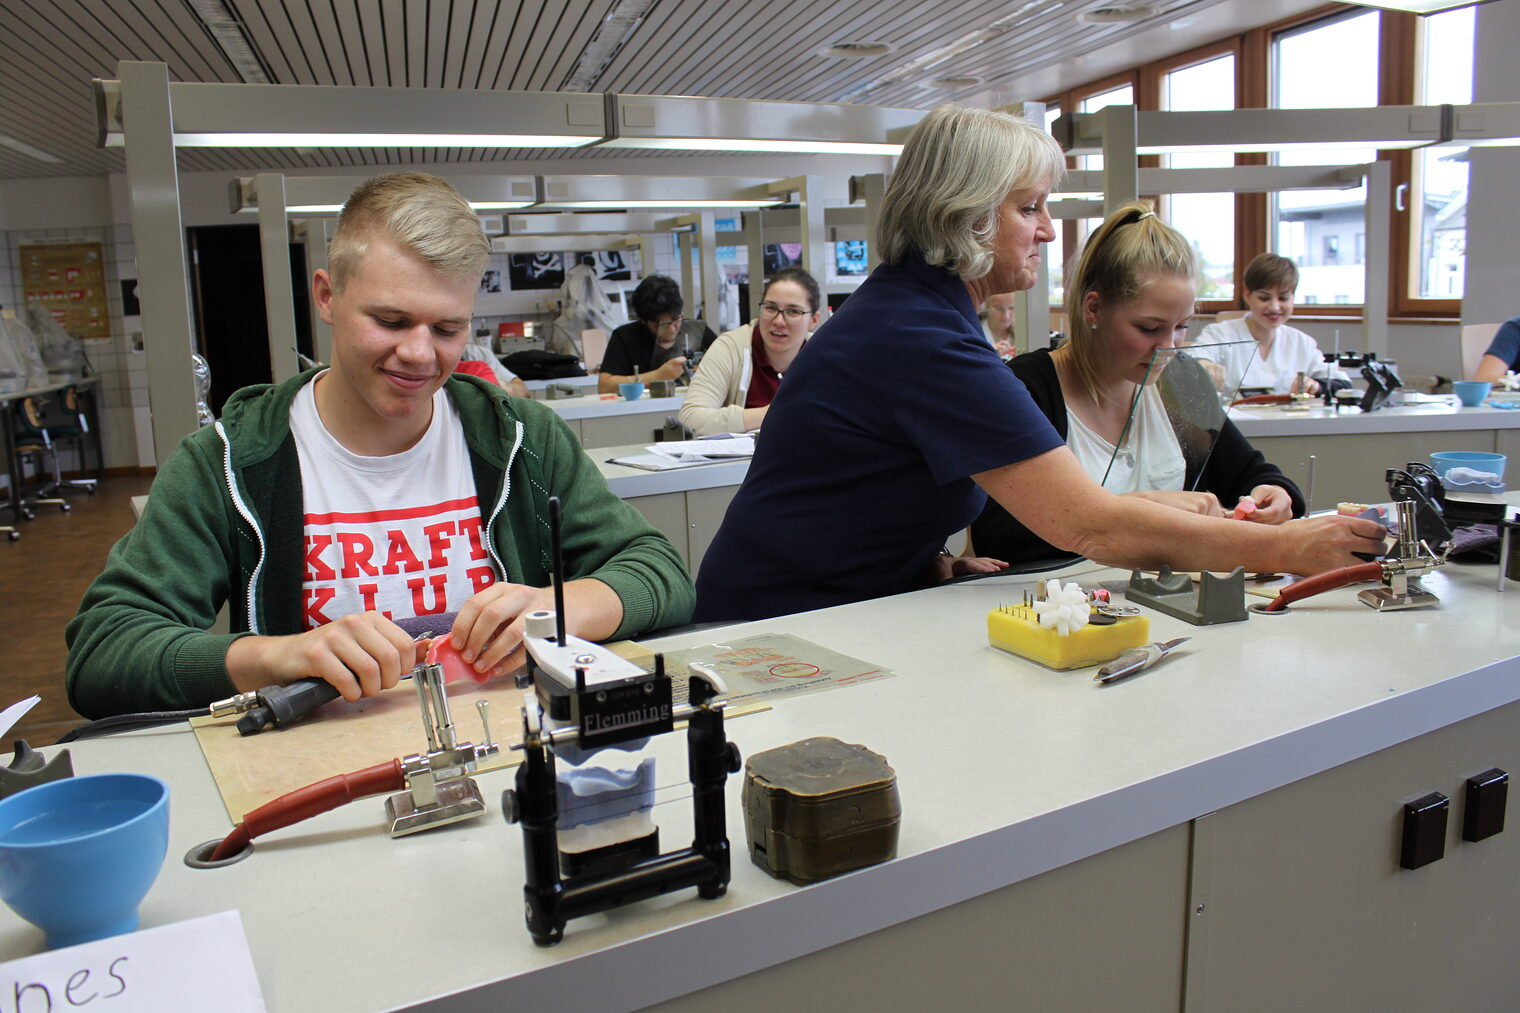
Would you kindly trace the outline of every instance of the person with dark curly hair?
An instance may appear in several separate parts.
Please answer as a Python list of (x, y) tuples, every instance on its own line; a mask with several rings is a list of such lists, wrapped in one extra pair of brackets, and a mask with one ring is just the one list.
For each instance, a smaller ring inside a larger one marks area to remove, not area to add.
[[(689, 338), (683, 328), (683, 299), (677, 283), (666, 275), (649, 275), (636, 287), (629, 300), (634, 320), (612, 331), (601, 365), (597, 389), (602, 393), (616, 393), (620, 384), (633, 381), (675, 380), (683, 377), (691, 354)], [(716, 336), (705, 324), (702, 345), (704, 350)]]

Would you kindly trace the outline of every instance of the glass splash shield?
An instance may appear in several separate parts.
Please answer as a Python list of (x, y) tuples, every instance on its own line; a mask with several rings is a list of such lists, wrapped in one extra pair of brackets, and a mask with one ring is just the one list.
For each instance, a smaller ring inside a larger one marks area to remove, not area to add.
[[(1196, 490), (1226, 418), (1228, 406), (1238, 389), (1251, 358), (1240, 354), (1240, 346), (1255, 346), (1249, 338), (1235, 341), (1160, 348), (1153, 352), (1144, 382), (1135, 390), (1125, 425), (1103, 476), (1102, 487), (1116, 493), (1163, 490)], [(1229, 376), (1226, 362), (1232, 359), (1241, 364)], [(1233, 355), (1220, 354), (1227, 348)]]

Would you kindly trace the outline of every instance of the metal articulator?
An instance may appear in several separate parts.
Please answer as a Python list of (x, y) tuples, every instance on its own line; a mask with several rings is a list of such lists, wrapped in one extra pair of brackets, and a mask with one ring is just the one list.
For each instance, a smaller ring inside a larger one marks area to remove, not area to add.
[[(740, 770), (739, 751), (726, 740), (723, 719), (726, 688), (717, 674), (693, 673), (687, 703), (673, 704), (672, 685), (660, 654), (651, 673), (597, 644), (565, 634), (558, 531), (558, 500), (551, 500), (556, 608), (528, 614), (524, 636), (528, 658), (524, 678), (523, 737), (525, 760), (516, 773), (515, 787), (503, 793), (503, 815), (522, 827), (526, 868), (525, 889), (527, 927), (536, 943), (546, 947), (561, 940), (567, 920), (693, 886), (704, 900), (723, 896), (731, 875), (723, 793), (728, 774)], [(561, 819), (555, 750), (584, 754), (608, 746), (624, 746), (673, 729), (677, 719), (686, 719), (689, 780), (693, 791), (693, 838), (691, 846), (665, 854), (658, 853), (658, 832), (603, 847), (590, 859), (560, 853)]]
[(401, 761), (409, 790), (387, 798), (386, 811), (391, 820), (391, 837), (398, 837), (483, 815), (487, 809), (477, 784), (471, 776), (483, 759), (499, 752), (499, 745), (490, 741), (487, 700), (478, 700), (476, 706), (482, 724), (483, 744), (458, 743), (449, 708), (442, 667), (435, 662), (418, 666), (411, 677), (417, 691), (429, 751), (408, 756)]

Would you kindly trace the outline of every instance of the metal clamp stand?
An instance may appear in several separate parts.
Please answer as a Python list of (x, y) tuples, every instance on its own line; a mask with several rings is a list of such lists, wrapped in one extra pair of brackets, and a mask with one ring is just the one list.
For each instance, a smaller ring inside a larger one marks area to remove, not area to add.
[(500, 747), (489, 739), (488, 701), (478, 700), (476, 706), (482, 722), (483, 745), (457, 744), (441, 666), (435, 663), (419, 665), (413, 674), (429, 748), (427, 753), (407, 756), (402, 762), (409, 789), (386, 799), (386, 812), (391, 821), (390, 836), (399, 837), (483, 815), (487, 809), (477, 783), (467, 775), (477, 769), (479, 761), (498, 752)]
[(1416, 504), (1408, 499), (1396, 502), (1399, 521), (1399, 536), (1394, 555), (1381, 560), (1383, 587), (1365, 589), (1358, 594), (1359, 600), (1380, 611), (1387, 611), (1420, 607), (1439, 603), (1439, 598), (1419, 585), (1417, 578), (1445, 563), (1445, 555), (1437, 556), (1418, 535), (1416, 524)]

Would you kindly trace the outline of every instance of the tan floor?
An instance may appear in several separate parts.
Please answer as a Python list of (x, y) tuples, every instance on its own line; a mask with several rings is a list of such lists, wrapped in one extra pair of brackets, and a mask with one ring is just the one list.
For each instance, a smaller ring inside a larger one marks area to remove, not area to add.
[[(129, 497), (147, 492), (151, 475), (106, 477), (95, 496), (71, 495), (68, 514), (50, 506), (38, 506), (34, 520), (20, 522), (21, 540), (12, 543), (0, 536), (0, 644), (4, 644), (4, 663), (0, 667), (0, 708), (36, 693), (43, 698), (4, 741), (0, 762), (8, 762), (12, 741), (24, 737), (32, 746), (50, 745), (65, 731), (83, 721), (68, 704), (63, 684), (67, 651), (63, 633), (89, 583), (100, 570), (110, 547), (133, 523)], [(0, 512), (0, 524), (11, 524), (9, 509)]]

